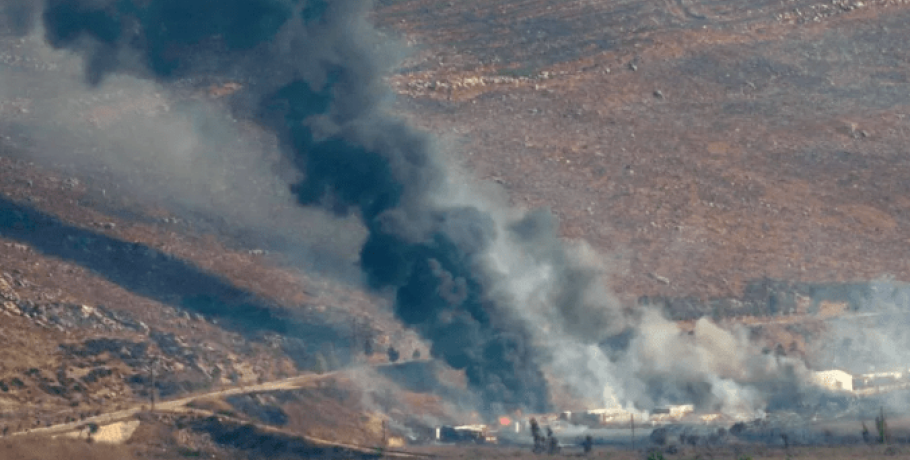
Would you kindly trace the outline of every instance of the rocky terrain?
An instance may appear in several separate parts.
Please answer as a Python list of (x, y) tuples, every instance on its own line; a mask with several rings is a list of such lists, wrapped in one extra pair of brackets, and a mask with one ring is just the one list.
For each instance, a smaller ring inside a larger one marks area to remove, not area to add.
[(401, 111), (426, 128), (442, 135), (452, 154), (478, 174), (502, 184), (516, 204), (529, 207), (546, 206), (562, 218), (564, 237), (585, 239), (613, 261), (612, 288), (631, 298), (643, 295), (714, 297), (739, 296), (749, 283), (764, 278), (813, 283), (863, 281), (885, 275), (908, 279), (903, 248), (907, 248), (906, 146), (907, 64), (903, 27), (908, 11), (902, 2), (721, 2), (681, 0), (655, 3), (574, 1), (559, 3), (523, 1), (441, 3), (413, 1), (380, 2), (378, 22), (401, 32), (417, 51), (390, 81), (405, 98)]
[[(807, 353), (812, 336), (825, 326), (805, 316), (846, 313), (866, 281), (884, 276), (910, 281), (907, 162), (910, 53), (905, 46), (910, 9), (902, 0), (846, 1), (741, 1), (685, 0), (612, 2), (515, 0), (432, 2), (424, 0), (379, 0), (372, 19), (408, 47), (408, 57), (387, 81), (398, 94), (395, 112), (436, 135), (451, 161), (503, 187), (516, 207), (549, 207), (561, 220), (561, 235), (590, 242), (613, 270), (604, 281), (628, 303), (659, 304), (681, 323), (706, 315), (755, 325), (756, 335), (793, 353)], [(380, 363), (391, 345), (405, 358), (426, 355), (428, 346), (394, 320), (381, 293), (366, 293), (353, 282), (300, 266), (286, 253), (287, 236), (254, 237), (247, 228), (135, 194), (103, 168), (59, 160), (42, 161), (22, 129), (41, 111), (34, 94), (3, 94), (0, 103), (0, 426), (4, 435), (178, 396), (276, 379), (351, 363)], [(397, 410), (398, 421), (413, 416), (401, 406), (428, 417), (412, 427), (445, 418), (436, 395), (415, 385), (406, 370), (385, 372), (386, 382), (367, 400), (346, 384), (268, 395), (245, 395), (201, 404), (199, 410), (232, 415), (231, 423), (254, 422), (328, 438), (336, 436), (371, 445), (383, 437), (374, 414)], [(146, 424), (135, 437), (161, 456), (233, 455), (250, 447), (217, 442), (226, 426), (188, 415), (162, 416)], [(69, 106), (88, 134), (115, 125), (118, 119), (166, 113), (172, 101), (120, 92), (75, 100)], [(0, 48), (0, 67), (10, 79), (71, 72), (66, 63), (30, 53), (24, 41), (4, 36)], [(186, 81), (184, 97), (216, 101), (243, 92), (243, 81)], [(267, 142), (255, 126), (240, 126), (254, 142)], [(762, 321), (765, 316), (797, 316), (798, 321)], [(316, 224), (301, 233), (322, 235)], [(364, 357), (364, 341), (376, 352)], [(400, 426), (394, 434), (415, 434)]]
[(87, 187), (76, 179), (62, 179), (53, 172), (16, 159), (2, 158), (7, 195), (3, 198), (1, 295), (2, 335), (0, 351), (0, 425), (10, 433), (149, 402), (152, 395), (164, 399), (225, 386), (273, 380), (306, 372), (328, 364), (339, 366), (363, 355), (362, 349), (351, 350), (352, 336), (375, 343), (376, 359), (385, 360), (384, 346), (394, 343), (410, 354), (418, 344), (382, 311), (382, 301), (344, 286), (314, 279), (278, 263), (267, 263), (263, 251), (231, 249), (217, 242), (217, 238), (187, 232), (187, 224), (177, 233), (167, 219), (150, 224), (109, 216), (81, 203)]

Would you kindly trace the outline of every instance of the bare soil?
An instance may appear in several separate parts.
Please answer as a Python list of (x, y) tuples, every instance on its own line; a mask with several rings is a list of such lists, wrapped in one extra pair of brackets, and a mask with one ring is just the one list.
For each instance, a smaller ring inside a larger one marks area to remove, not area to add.
[[(910, 9), (903, 0), (770, 1), (716, 0), (616, 1), (467, 0), (459, 2), (379, 0), (374, 18), (381, 27), (412, 45), (412, 54), (388, 80), (398, 94), (397, 114), (438, 135), (447, 155), (479, 176), (501, 184), (518, 207), (548, 207), (561, 219), (564, 238), (585, 240), (601, 252), (613, 269), (606, 281), (625, 299), (653, 296), (710, 298), (741, 295), (748, 282), (766, 277), (801, 282), (860, 282), (884, 275), (910, 281), (910, 215), (907, 116), (910, 105), (910, 50), (905, 47)], [(0, 141), (0, 376), (0, 424), (16, 431), (146, 400), (152, 370), (169, 396), (213, 386), (275, 378), (307, 371), (323, 344), (347, 341), (358, 321), (369, 324), (381, 344), (395, 343), (406, 356), (420, 344), (390, 316), (379, 297), (301, 271), (263, 253), (216, 223), (174, 218), (173, 210), (144, 205), (125, 195), (106, 194), (103, 176), (75, 177), (56, 167), (32, 164), (7, 137)], [(290, 428), (374, 441), (375, 421), (357, 411), (344, 396), (314, 392), (286, 400)], [(665, 457), (840, 458), (905, 454), (905, 447), (854, 447), (685, 451)], [(131, 458), (129, 449), (24, 440), (5, 442), (0, 458), (60, 457), (62, 450), (81, 458)], [(206, 437), (175, 432), (163, 423), (135, 438), (162, 458), (229, 452), (209, 445)], [(426, 448), (438, 455), (465, 458), (532, 457), (523, 450), (501, 447)], [(83, 116), (97, 124), (156, 101), (136, 101), (134, 105), (88, 105)], [(798, 333), (780, 325), (762, 325), (769, 341), (803, 350)], [(4, 133), (14, 125), (7, 120), (27, 112), (28, 98), (0, 101)], [(397, 395), (429, 413), (439, 408), (434, 396), (417, 391)], [(228, 97), (238, 86), (197, 87), (200, 97)], [(593, 458), (642, 458), (643, 453), (602, 448)], [(308, 339), (304, 344), (286, 339), (289, 328)]]
[(402, 0), (381, 2), (375, 17), (381, 25), (402, 33), (416, 53), (390, 81), (402, 96), (401, 113), (444, 138), (450, 155), (507, 189), (516, 204), (527, 207), (547, 206), (561, 218), (564, 237), (589, 241), (612, 263), (611, 286), (629, 299), (644, 295), (716, 297), (739, 295), (747, 282), (765, 277), (807, 282), (845, 282), (891, 275), (903, 281), (910, 278), (906, 258), (910, 201), (906, 201), (908, 165), (902, 152), (907, 140), (908, 75), (905, 24), (910, 11), (903, 1), (841, 2), (802, 0), (789, 2), (684, 0), (660, 2), (502, 1), (431, 2)]

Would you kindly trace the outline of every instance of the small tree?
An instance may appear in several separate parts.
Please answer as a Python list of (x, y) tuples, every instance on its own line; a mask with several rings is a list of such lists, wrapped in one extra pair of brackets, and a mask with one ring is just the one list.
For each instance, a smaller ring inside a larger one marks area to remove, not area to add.
[(399, 359), (400, 355), (400, 354), (394, 347), (390, 346), (389, 347), (387, 351), (388, 359), (391, 362), (395, 362)]
[(560, 452), (561, 449), (558, 440), (550, 427), (547, 427), (547, 440), (548, 452), (550, 455), (554, 455)]
[(94, 423), (89, 423), (87, 426), (88, 432), (86, 441), (90, 443), (94, 441), (93, 436), (99, 431), (100, 427), (98, 424)]
[(775, 348), (775, 356), (780, 357), (786, 356), (786, 353), (784, 348), (782, 344), (778, 343)]
[(533, 453), (542, 453), (545, 449), (546, 440), (541, 431), (539, 424), (535, 418), (531, 418), (529, 422), (534, 444), (533, 447)]
[(878, 433), (878, 437), (879, 443), (883, 444), (887, 443), (890, 444), (891, 440), (890, 434), (884, 414), (882, 406), (880, 412), (880, 416), (876, 418), (876, 426)]
[(419, 349), (415, 349), (412, 354), (412, 359), (415, 360), (419, 360), (421, 357), (421, 353)]
[(593, 438), (590, 434), (585, 436), (583, 443), (583, 450), (585, 455), (587, 455), (591, 453), (593, 448)]

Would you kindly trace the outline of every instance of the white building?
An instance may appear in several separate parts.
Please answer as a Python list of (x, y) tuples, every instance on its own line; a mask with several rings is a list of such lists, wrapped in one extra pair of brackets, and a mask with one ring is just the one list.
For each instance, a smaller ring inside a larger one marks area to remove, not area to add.
[(851, 392), (854, 390), (853, 379), (852, 375), (844, 371), (834, 369), (836, 370), (829, 370), (813, 372), (811, 378), (813, 383), (827, 389), (835, 391), (846, 391)]

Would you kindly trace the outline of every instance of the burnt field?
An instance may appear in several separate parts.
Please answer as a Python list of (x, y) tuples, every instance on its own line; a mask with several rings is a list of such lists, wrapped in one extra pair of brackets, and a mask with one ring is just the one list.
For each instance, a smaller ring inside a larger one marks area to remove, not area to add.
[(561, 217), (564, 236), (584, 239), (611, 256), (613, 287), (622, 294), (709, 297), (739, 294), (750, 282), (767, 277), (795, 282), (822, 283), (860, 281), (886, 275), (907, 279), (905, 259), (909, 202), (905, 201), (908, 85), (907, 8), (901, 2), (560, 2), (464, 2), (455, 4), (399, 1), (380, 3), (376, 16), (379, 23), (406, 36), (416, 52), (391, 81), (405, 98), (401, 111), (456, 146), (451, 153), (483, 176), (501, 183), (519, 206), (549, 206)]

